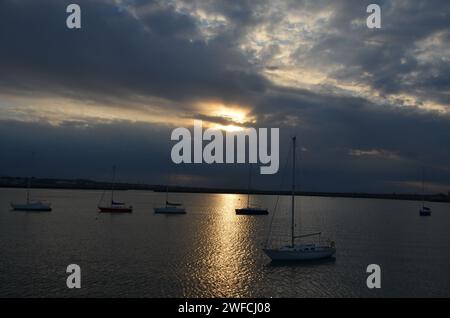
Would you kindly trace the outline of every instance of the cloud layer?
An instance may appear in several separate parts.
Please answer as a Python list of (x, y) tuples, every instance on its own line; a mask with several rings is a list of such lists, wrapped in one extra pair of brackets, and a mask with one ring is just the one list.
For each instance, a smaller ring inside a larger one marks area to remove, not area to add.
[[(180, 125), (192, 126), (192, 119), (201, 119), (221, 125), (233, 124), (235, 112), (244, 114), (242, 125), (265, 127), (281, 127), (282, 157), (286, 154), (289, 135), (298, 134), (301, 144), (304, 187), (311, 190), (356, 191), (415, 191), (422, 167), (426, 168), (428, 179), (443, 191), (450, 187), (450, 19), (450, 3), (446, 1), (378, 1), (382, 8), (382, 29), (372, 30), (365, 27), (366, 7), (371, 1), (269, 1), (115, 1), (97, 0), (76, 2), (82, 7), (82, 30), (68, 30), (65, 26), (67, 1), (49, 1), (5, 0), (0, 3), (0, 148), (6, 150), (0, 158), (1, 174), (12, 175), (23, 174), (24, 163), (17, 159), (31, 149), (43, 154), (38, 165), (41, 176), (100, 177), (99, 172), (117, 149), (124, 176), (126, 180), (158, 183), (171, 173), (178, 182), (222, 186), (242, 186), (239, 176), (245, 167), (174, 166), (170, 161), (170, 129)], [(261, 187), (270, 188), (274, 177), (261, 178)]]

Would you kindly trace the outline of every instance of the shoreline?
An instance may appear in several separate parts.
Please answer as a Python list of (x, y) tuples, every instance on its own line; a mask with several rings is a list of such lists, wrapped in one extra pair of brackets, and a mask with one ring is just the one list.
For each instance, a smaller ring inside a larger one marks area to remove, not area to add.
[[(406, 193), (371, 193), (339, 192), (313, 191), (297, 191), (294, 193), (298, 196), (333, 197), (348, 198), (382, 199), (397, 200), (424, 201), (435, 202), (450, 203), (450, 196), (445, 194), (428, 194), (426, 195)], [(175, 186), (123, 183), (117, 183), (114, 189), (118, 191), (135, 190), (162, 192), (167, 191), (177, 193), (191, 193), (242, 194), (247, 194), (249, 189), (229, 188), (211, 188), (197, 187)], [(110, 182), (103, 182), (81, 179), (76, 180), (60, 179), (41, 179), (35, 178), (32, 182), (32, 188), (37, 189), (85, 190), (101, 190), (110, 189)], [(21, 188), (26, 189), (27, 178), (0, 177), (0, 188)], [(291, 191), (287, 190), (259, 190), (255, 189), (249, 192), (253, 195), (291, 195)]]

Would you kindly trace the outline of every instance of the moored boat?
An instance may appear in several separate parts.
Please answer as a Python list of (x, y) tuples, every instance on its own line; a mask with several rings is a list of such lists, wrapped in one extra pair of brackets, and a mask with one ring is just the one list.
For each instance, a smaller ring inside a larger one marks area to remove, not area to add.
[(111, 204), (109, 205), (100, 205), (98, 206), (99, 212), (108, 213), (132, 213), (133, 209), (132, 206), (128, 206), (123, 203), (119, 203), (111, 202)]
[(419, 212), (420, 216), (431, 216), (431, 209), (430, 207), (422, 206), (422, 207)]
[(157, 214), (186, 214), (186, 209), (183, 207), (177, 206), (173, 206), (167, 205), (164, 207), (160, 207), (154, 208), (154, 212)]
[(186, 214), (186, 210), (181, 203), (177, 203), (171, 202), (168, 201), (168, 191), (169, 193), (168, 186), (166, 188), (166, 199), (165, 206), (161, 207), (155, 207), (154, 209), (154, 213), (157, 214)]
[[(37, 200), (33, 200), (31, 196), (31, 179), (32, 181), (31, 175), (28, 179), (27, 183), (26, 202), (24, 203), (11, 202), (10, 204), (11, 208), (15, 211), (20, 211), (41, 212), (48, 212), (52, 211), (51, 203), (45, 201)], [(32, 153), (32, 160), (34, 160), (34, 153)]]
[(239, 215), (266, 215), (269, 213), (267, 209), (263, 208), (253, 207), (248, 207), (244, 208), (239, 208), (235, 209), (236, 214)]
[(124, 203), (114, 201), (114, 194), (115, 178), (116, 168), (114, 165), (113, 170), (113, 175), (111, 185), (111, 200), (106, 204), (102, 204), (101, 202), (103, 201), (104, 193), (103, 194), (97, 207), (98, 207), (99, 212), (104, 213), (132, 213), (133, 209), (133, 207)]
[(277, 248), (264, 248), (263, 251), (273, 261), (306, 261), (326, 259), (331, 257), (336, 253), (336, 249), (334, 241), (327, 241), (311, 242), (299, 244), (294, 243), (296, 239), (305, 238), (315, 236), (320, 236), (321, 232), (314, 233), (303, 235), (295, 236), (294, 232), (295, 224), (295, 161), (296, 137), (293, 137), (292, 141), (293, 153), (292, 182), (291, 209), (291, 244), (289, 245)]
[(46, 202), (40, 201), (30, 201), (28, 199), (26, 203), (12, 203), (10, 204), (12, 209), (16, 211), (21, 211), (40, 212), (48, 212), (52, 211), (52, 209), (51, 204)]
[(423, 168), (422, 175), (422, 206), (419, 211), (419, 215), (422, 216), (431, 216), (431, 208), (426, 206), (425, 203), (425, 172)]
[(249, 177), (247, 195), (247, 206), (243, 208), (236, 208), (235, 211), (237, 215), (265, 215), (269, 214), (268, 209), (254, 206), (251, 206), (250, 198), (251, 186), (251, 178), (252, 174), (251, 169), (251, 164), (249, 167)]

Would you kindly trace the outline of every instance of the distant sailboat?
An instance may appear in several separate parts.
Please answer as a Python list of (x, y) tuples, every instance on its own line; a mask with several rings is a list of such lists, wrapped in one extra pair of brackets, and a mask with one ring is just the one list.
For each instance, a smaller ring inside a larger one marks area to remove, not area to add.
[(295, 236), (294, 232), (295, 220), (295, 162), (296, 138), (295, 136), (292, 140), (293, 144), (293, 160), (292, 185), (291, 208), (291, 245), (273, 249), (271, 248), (264, 248), (263, 250), (267, 256), (271, 258), (274, 261), (297, 261), (316, 260), (328, 258), (334, 255), (336, 251), (335, 244), (334, 242), (317, 243), (299, 244), (295, 244), (295, 239), (299, 238), (303, 238), (320, 235), (322, 233), (313, 233), (299, 236)]
[(36, 200), (31, 200), (31, 191), (30, 186), (31, 182), (30, 177), (28, 181), (27, 191), (26, 202), (24, 203), (12, 203), (10, 204), (12, 209), (16, 211), (20, 211), (41, 212), (48, 212), (52, 210), (51, 205), (50, 203), (42, 201)]
[(103, 194), (98, 205), (99, 212), (108, 213), (131, 213), (133, 209), (131, 205), (126, 205), (125, 203), (114, 201), (114, 194), (115, 178), (116, 168), (114, 165), (113, 170), (113, 174), (111, 186), (111, 200), (109, 204), (104, 204), (102, 205), (101, 203), (103, 199), (104, 193)]
[(269, 214), (267, 209), (254, 206), (252, 207), (250, 204), (251, 181), (251, 177), (252, 175), (251, 170), (251, 166), (250, 164), (249, 171), (248, 191), (247, 196), (247, 207), (235, 209), (236, 214), (239, 215), (265, 215)]
[(168, 185), (166, 188), (166, 203), (164, 207), (160, 207), (154, 208), (154, 213), (159, 214), (186, 214), (186, 210), (182, 205), (181, 203), (174, 203), (169, 202), (168, 197)]
[[(32, 200), (31, 197), (31, 177), (29, 177), (27, 183), (26, 202), (24, 203), (10, 203), (12, 209), (16, 211), (20, 211), (41, 212), (48, 212), (52, 210), (51, 205), (50, 203), (38, 200)], [(32, 156), (34, 159), (34, 152)]]
[(421, 207), (419, 212), (420, 216), (431, 216), (431, 208), (426, 206), (425, 205), (425, 183), (424, 170), (422, 173), (422, 207)]

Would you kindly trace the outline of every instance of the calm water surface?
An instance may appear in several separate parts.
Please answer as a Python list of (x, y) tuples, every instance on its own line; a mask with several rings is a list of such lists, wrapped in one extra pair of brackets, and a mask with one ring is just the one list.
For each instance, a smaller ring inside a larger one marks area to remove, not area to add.
[[(47, 190), (34, 190), (34, 196), (51, 200), (54, 210), (48, 213), (12, 212), (8, 202), (24, 200), (24, 189), (0, 189), (0, 297), (266, 297), (405, 297), (450, 296), (450, 204), (432, 203), (433, 213), (432, 217), (420, 217), (418, 211), (420, 203), (409, 201), (306, 197), (297, 199), (298, 233), (320, 231), (336, 241), (338, 251), (335, 260), (310, 264), (272, 264), (261, 250), (266, 239), (276, 196), (254, 196), (259, 206), (269, 207), (271, 214), (267, 216), (236, 216), (234, 209), (245, 204), (246, 196), (227, 194), (171, 194), (170, 200), (184, 203), (188, 211), (186, 215), (170, 216), (153, 214), (153, 208), (165, 203), (165, 194), (140, 191), (118, 192), (118, 198), (133, 203), (134, 213), (121, 215), (99, 214), (95, 208), (103, 191)], [(276, 246), (289, 240), (289, 197), (280, 197), (279, 206), (274, 216), (269, 243)], [(382, 271), (382, 289), (369, 291), (366, 286), (366, 266), (372, 263), (380, 264)], [(82, 272), (82, 289), (69, 291), (66, 286), (66, 266), (73, 263), (80, 265)]]

